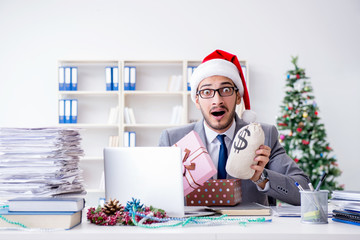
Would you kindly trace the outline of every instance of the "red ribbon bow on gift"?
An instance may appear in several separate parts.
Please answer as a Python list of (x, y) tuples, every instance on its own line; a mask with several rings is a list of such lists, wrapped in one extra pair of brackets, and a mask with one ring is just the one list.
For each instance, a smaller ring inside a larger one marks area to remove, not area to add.
[[(186, 174), (186, 170), (195, 170), (196, 166), (196, 164), (194, 163), (189, 164), (191, 165), (185, 165), (184, 163), (184, 169), (183, 176), (187, 175)], [(182, 162), (185, 163), (188, 158), (190, 154), (190, 150), (186, 148), (184, 150), (185, 154)]]
[[(190, 165), (186, 165), (185, 163), (188, 158), (189, 158), (190, 154), (191, 151), (189, 149), (185, 148), (184, 150), (185, 154), (183, 158), (183, 162), (184, 170), (183, 175), (187, 181), (190, 187), (192, 187), (194, 189), (202, 185), (199, 184), (195, 182), (197, 181), (195, 181), (190, 173), (190, 170), (195, 170), (196, 166), (197, 165), (193, 162), (190, 163)], [(188, 171), (188, 176), (186, 176), (186, 174)], [(192, 186), (192, 184), (195, 184), (195, 186)]]

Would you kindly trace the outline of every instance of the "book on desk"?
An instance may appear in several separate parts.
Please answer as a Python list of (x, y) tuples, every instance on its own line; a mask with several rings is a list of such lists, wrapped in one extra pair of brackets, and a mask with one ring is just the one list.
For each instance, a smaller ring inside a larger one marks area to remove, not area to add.
[(82, 217), (82, 211), (85, 205), (85, 202), (83, 198), (47, 198), (32, 197), (28, 198), (20, 198), (10, 199), (8, 202), (8, 208), (0, 209), (0, 227), (15, 228), (31, 228), (54, 229), (70, 229), (81, 223)]
[(0, 217), (1, 215), (0, 223), (0, 227), (21, 228), (32, 228), (55, 229), (70, 229), (76, 226), (81, 223), (82, 215), (82, 210), (75, 212), (44, 212), (46, 211), (38, 212), (33, 212), (29, 211), (25, 212), (19, 211), (10, 211), (7, 209), (0, 209)]
[(8, 202), (9, 207), (9, 211), (22, 211), (26, 212), (30, 211), (41, 212), (45, 211), (62, 212), (76, 212), (82, 210), (85, 206), (85, 202), (83, 198), (65, 198), (43, 197), (17, 197), (19, 198), (10, 199)]

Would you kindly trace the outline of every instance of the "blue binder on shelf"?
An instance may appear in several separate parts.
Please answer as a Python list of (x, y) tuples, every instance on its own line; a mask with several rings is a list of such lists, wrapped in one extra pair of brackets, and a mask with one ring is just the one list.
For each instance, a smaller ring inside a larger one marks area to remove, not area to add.
[(71, 123), (71, 101), (72, 100), (68, 99), (63, 100), (65, 101), (65, 123)]
[(71, 99), (71, 122), (69, 123), (77, 123), (78, 111), (78, 100), (76, 99)]
[(130, 90), (130, 67), (126, 66), (124, 68), (124, 90), (126, 91)]
[(66, 89), (65, 86), (65, 71), (64, 67), (59, 67), (58, 72), (59, 87), (59, 91), (64, 91)]
[(105, 77), (106, 87), (106, 91), (111, 91), (112, 89), (112, 71), (111, 67), (105, 67)]
[(136, 67), (130, 67), (130, 87), (129, 91), (130, 90), (134, 91), (136, 88)]
[(59, 123), (65, 123), (65, 101), (64, 99), (60, 99), (59, 102)]
[(117, 91), (119, 90), (119, 71), (118, 67), (113, 67), (112, 70), (112, 90)]
[(69, 67), (65, 67), (65, 89), (63, 90), (70, 91), (71, 89), (71, 68)]
[(73, 91), (77, 91), (78, 85), (78, 68), (76, 67), (72, 67), (70, 68), (71, 70), (71, 89), (69, 90)]

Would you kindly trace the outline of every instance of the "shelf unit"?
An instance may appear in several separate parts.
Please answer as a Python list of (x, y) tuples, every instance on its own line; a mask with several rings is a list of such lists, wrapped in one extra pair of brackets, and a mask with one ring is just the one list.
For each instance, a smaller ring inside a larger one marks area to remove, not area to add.
[[(125, 131), (136, 131), (136, 146), (157, 146), (161, 131), (166, 128), (178, 126), (199, 120), (202, 115), (191, 100), (190, 93), (187, 89), (187, 66), (198, 66), (202, 61), (177, 60), (161, 61), (123, 60), (59, 60), (58, 67), (64, 67), (69, 66), (78, 68), (78, 91), (58, 91), (58, 99), (78, 99), (78, 124), (59, 124), (59, 126), (80, 128), (83, 140), (82, 144), (85, 154), (81, 161), (80, 165), (84, 171), (85, 186), (89, 193), (99, 193), (103, 195), (100, 185), (103, 169), (103, 148), (108, 146), (109, 136), (119, 136), (119, 146), (123, 146), (123, 135)], [(119, 91), (106, 91), (105, 78), (105, 70), (107, 66), (119, 67)], [(126, 65), (136, 67), (136, 91), (124, 91), (124, 71)], [(181, 90), (173, 92), (168, 91), (169, 78), (173, 75), (182, 75)], [(182, 117), (180, 124), (170, 124), (172, 109), (176, 104), (182, 106)], [(124, 120), (124, 107), (131, 107), (134, 111), (136, 124), (126, 124)], [(115, 124), (108, 124), (109, 112), (111, 107), (119, 107), (119, 121)], [(248, 79), (248, 67), (246, 61), (240, 61), (241, 65), (246, 67), (246, 79)], [(241, 107), (237, 111), (241, 112), (243, 107)]]

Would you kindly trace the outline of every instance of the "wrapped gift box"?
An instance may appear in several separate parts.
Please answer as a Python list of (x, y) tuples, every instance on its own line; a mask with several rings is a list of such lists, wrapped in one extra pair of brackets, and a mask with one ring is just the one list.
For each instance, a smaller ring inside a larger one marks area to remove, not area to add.
[(182, 148), (183, 154), (183, 174), (184, 196), (185, 196), (204, 184), (204, 182), (211, 178), (217, 171), (208, 152), (207, 151), (200, 137), (197, 132), (191, 131), (173, 146)]
[(210, 180), (206, 181), (204, 185), (198, 188), (186, 196), (186, 200), (187, 206), (232, 206), (237, 204), (241, 202), (242, 197), (241, 196), (241, 179), (220, 179), (218, 180)]

